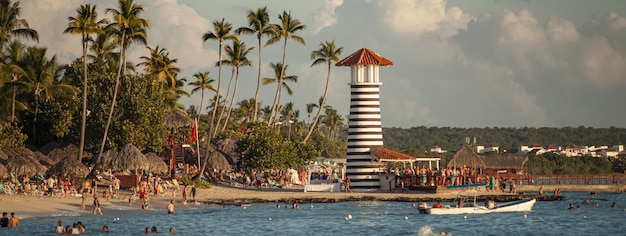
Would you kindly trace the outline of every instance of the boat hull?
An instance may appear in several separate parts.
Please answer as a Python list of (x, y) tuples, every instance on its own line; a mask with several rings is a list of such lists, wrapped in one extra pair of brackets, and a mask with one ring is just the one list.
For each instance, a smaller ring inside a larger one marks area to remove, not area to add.
[(517, 202), (510, 203), (506, 203), (499, 207), (491, 209), (482, 206), (457, 208), (453, 207), (439, 208), (428, 208), (425, 214), (440, 215), (444, 215), (467, 214), (486, 214), (490, 213), (511, 212), (526, 212), (531, 211), (533, 207), (536, 202), (536, 199), (530, 199)]

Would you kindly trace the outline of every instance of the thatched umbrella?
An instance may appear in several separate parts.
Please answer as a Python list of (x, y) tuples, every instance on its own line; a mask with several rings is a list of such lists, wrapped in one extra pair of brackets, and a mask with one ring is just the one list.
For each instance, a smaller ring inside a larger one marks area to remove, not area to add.
[(169, 168), (167, 163), (164, 161), (162, 157), (155, 153), (151, 152), (145, 155), (149, 163), (149, 167), (148, 171), (154, 174), (164, 174), (168, 173)]
[(55, 161), (53, 160), (43, 153), (39, 151), (35, 151), (37, 152), (34, 152), (34, 158), (40, 163), (45, 166), (50, 167), (57, 163), (59, 161)]
[(4, 162), (8, 160), (8, 156), (4, 151), (0, 149), (0, 162)]
[(52, 165), (56, 164), (57, 163), (62, 160), (69, 159), (67, 158), (73, 159), (77, 159), (78, 161), (78, 149), (75, 145), (71, 144), (70, 144), (63, 148), (54, 148), (48, 155), (49, 158), (53, 161)]
[(148, 170), (150, 167), (149, 163), (145, 155), (141, 153), (142, 152), (131, 144), (127, 144), (119, 151), (117, 157), (111, 162), (111, 166), (112, 170), (116, 172), (120, 171), (135, 170)]
[(84, 177), (89, 173), (89, 169), (82, 163), (75, 159), (69, 158), (59, 162), (46, 171), (48, 175), (57, 175), (68, 176), (76, 178), (80, 178)]
[(207, 168), (212, 169), (227, 171), (231, 170), (231, 166), (227, 159), (222, 155), (218, 152), (212, 152), (207, 161)]
[(173, 129), (186, 126), (190, 126), (194, 124), (193, 120), (176, 110), (172, 110), (165, 114), (164, 118), (163, 125), (169, 128), (173, 128)]
[(0, 178), (5, 178), (9, 176), (9, 174), (8, 170), (4, 165), (0, 164)]
[(17, 175), (18, 176), (22, 175), (33, 176), (37, 174), (41, 174), (46, 173), (47, 169), (31, 156), (25, 155), (20, 155), (18, 156), (13, 156), (9, 157), (6, 167), (9, 172)]
[(47, 155), (53, 150), (57, 148), (61, 148), (61, 145), (55, 142), (51, 142), (46, 144), (38, 150), (46, 155)]
[[(94, 163), (96, 164), (96, 168), (101, 169), (108, 169), (112, 168), (112, 164), (117, 157), (118, 156), (118, 152), (112, 149), (109, 149), (103, 153), (101, 159), (100, 157), (100, 162)], [(92, 162), (96, 162), (96, 156), (92, 157)]]

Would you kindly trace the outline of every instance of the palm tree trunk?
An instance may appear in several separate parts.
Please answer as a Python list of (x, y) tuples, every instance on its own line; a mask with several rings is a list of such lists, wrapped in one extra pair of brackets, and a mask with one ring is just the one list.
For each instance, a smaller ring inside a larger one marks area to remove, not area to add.
[(278, 82), (276, 95), (270, 115), (270, 123), (275, 117), (274, 115), (278, 116), (278, 106), (280, 98), (281, 88), (282, 83), (284, 75), (285, 65), (286, 51), (287, 39), (285, 38), (284, 42), (282, 60), (282, 66), (280, 75), (277, 82)]
[[(17, 88), (16, 87), (16, 83), (15, 83), (17, 79), (13, 79), (15, 80), (14, 81), (12, 85), (13, 87), (12, 101), (12, 105), (11, 110), (12, 110), (11, 115), (11, 122), (12, 124), (15, 120), (15, 112), (16, 96), (16, 92)], [(15, 74), (14, 77), (15, 78)]]
[(303, 141), (303, 142), (307, 142), (315, 128), (316, 128), (318, 122), (321, 115), (321, 112), (324, 106), (327, 95), (328, 87), (329, 87), (330, 75), (331, 64), (330, 59), (328, 65), (328, 70), (326, 83), (323, 97), (320, 106), (313, 122), (311, 125), (307, 134)]
[[(222, 49), (222, 41), (220, 38), (219, 42), (218, 63), (218, 83), (216, 91), (216, 98), (214, 102), (214, 106), (209, 126), (209, 136), (208, 138), (209, 144), (207, 144), (207, 148), (209, 147), (208, 146), (212, 140), (213, 136), (214, 122), (220, 98), (221, 79), (222, 77), (222, 64), (221, 60), (222, 54), (221, 47)], [(207, 152), (207, 156), (209, 154), (208, 150)]]
[(116, 81), (114, 89), (113, 99), (111, 105), (104, 133), (103, 138), (98, 155), (96, 159), (95, 163), (91, 163), (94, 165), (90, 174), (91, 176), (95, 175), (96, 168), (95, 167), (96, 163), (100, 162), (101, 157), (103, 153), (107, 138), (108, 132), (112, 118), (116, 101), (120, 80), (122, 69), (125, 65), (124, 66), (125, 49), (124, 44), (125, 44), (124, 40), (125, 36), (125, 29), (122, 33), (121, 41), (120, 54), (120, 61), (118, 67), (118, 72), (116, 77)]
[(86, 35), (83, 35), (83, 51), (84, 75), (83, 94), (82, 115), (81, 132), (78, 157), (79, 162), (82, 158), (84, 149), (85, 138), (86, 124), (87, 108), (86, 110), (87, 104), (87, 89), (88, 77), (87, 79), (88, 74), (87, 69), (88, 71), (87, 60), (87, 49), (88, 43), (86, 39)]
[(236, 73), (234, 90), (233, 91), (232, 97), (230, 101), (230, 105), (229, 105), (227, 114), (222, 130), (223, 132), (226, 128), (231, 114), (233, 104), (235, 100), (237, 90), (238, 86), (239, 68), (237, 67), (235, 67)]
[(258, 99), (260, 88), (261, 82), (261, 78), (262, 58), (262, 53), (261, 38), (262, 37), (258, 36), (259, 60), (258, 65), (258, 72), (257, 85), (255, 95), (254, 113), (253, 116), (253, 122), (255, 122), (257, 121), (258, 109)]
[[(224, 100), (224, 107), (221, 109), (220, 114), (218, 118), (218, 121), (215, 127), (216, 127), (214, 131), (213, 135), (214, 137), (219, 129), (220, 131), (220, 124), (225, 111), (226, 106), (225, 106), (228, 101), (230, 94), (230, 90), (234, 76), (234, 70), (235, 72), (234, 66), (231, 71), (231, 76), (227, 89), (227, 93)], [(227, 122), (226, 120), (225, 123)]]
[[(214, 102), (214, 107), (212, 113), (212, 114), (209, 125), (209, 130), (207, 142), (206, 153), (205, 159), (209, 159), (208, 158), (210, 154), (210, 148), (213, 136), (212, 133), (213, 129), (215, 128), (214, 123), (216, 112), (218, 107), (221, 83), (222, 73), (222, 49), (221, 51), (222, 45), (222, 39), (219, 40), (218, 65), (218, 83), (216, 91), (216, 98)], [(197, 178), (200, 178), (205, 169), (206, 165), (204, 162), (201, 169), (200, 167), (199, 176), (198, 174)]]

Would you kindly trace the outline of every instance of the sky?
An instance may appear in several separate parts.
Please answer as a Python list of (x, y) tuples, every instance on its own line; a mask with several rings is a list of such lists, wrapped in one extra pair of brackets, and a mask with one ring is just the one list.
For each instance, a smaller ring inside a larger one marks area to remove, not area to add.
[[(216, 41), (202, 42), (202, 34), (213, 30), (211, 21), (224, 19), (237, 27), (247, 26), (246, 11), (267, 6), (272, 23), (277, 23), (279, 14), (285, 9), (307, 26), (298, 34), (306, 40), (306, 46), (293, 41), (288, 41), (286, 60), (289, 75), (298, 75), (298, 83), (289, 85), (295, 90), (293, 96), (282, 96), (281, 103), (292, 101), (300, 112), (300, 120), (307, 120), (306, 104), (318, 101), (323, 94), (327, 71), (325, 66), (312, 67), (311, 52), (319, 49), (320, 42), (335, 40), (335, 45), (343, 47), (342, 59), (361, 48), (368, 48), (394, 62), (393, 66), (380, 68), (381, 89), (380, 94), (383, 127), (515, 127), (626, 127), (626, 8), (621, 0), (590, 1), (586, 0), (412, 0), (377, 1), (373, 0), (330, 0), (326, 1), (252, 0), (210, 1), (198, 0), (135, 0), (144, 5), (145, 11), (141, 16), (150, 20), (152, 26), (148, 32), (148, 46), (166, 48), (182, 70), (180, 76), (192, 81), (194, 73), (208, 71), (217, 81), (219, 71), (214, 65), (218, 58), (218, 45)], [(22, 15), (39, 34), (39, 46), (46, 46), (63, 64), (81, 56), (80, 36), (61, 33), (67, 26), (67, 17), (76, 15), (76, 9), (82, 4), (95, 4), (101, 17), (112, 18), (103, 11), (116, 6), (117, 2), (112, 0), (21, 0)], [(350, 68), (333, 66), (327, 103), (344, 115), (349, 114)], [(258, 52), (256, 48), (249, 56), (254, 66), (242, 68), (236, 101), (253, 97), (256, 86)], [(281, 61), (282, 51), (281, 43), (263, 47), (263, 77), (273, 77), (268, 64)], [(261, 105), (272, 105), (276, 88), (274, 84), (261, 87)], [(149, 53), (144, 45), (136, 45), (128, 50), (128, 59), (136, 63)], [(200, 104), (200, 92), (188, 98), (184, 97), (179, 101), (186, 106)], [(241, 36), (248, 47), (257, 47), (257, 39), (253, 36)], [(230, 68), (223, 68), (223, 92), (230, 77)]]

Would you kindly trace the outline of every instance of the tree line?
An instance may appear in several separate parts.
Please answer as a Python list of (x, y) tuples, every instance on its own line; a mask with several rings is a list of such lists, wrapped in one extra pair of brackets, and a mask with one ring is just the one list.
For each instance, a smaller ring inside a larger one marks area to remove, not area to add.
[[(219, 50), (218, 58), (210, 58), (216, 61), (217, 78), (209, 71), (198, 71), (190, 78), (181, 77), (182, 69), (177, 65), (178, 59), (172, 57), (167, 49), (157, 45), (147, 45), (151, 22), (142, 16), (144, 6), (131, 0), (119, 0), (116, 7), (102, 10), (91, 4), (78, 5), (75, 15), (69, 16), (65, 33), (81, 37), (82, 56), (67, 64), (60, 64), (55, 55), (48, 55), (45, 47), (36, 46), (39, 39), (37, 30), (29, 27), (28, 20), (20, 18), (21, 9), (20, 1), (0, 0), (0, 94), (0, 115), (1, 121), (0, 148), (19, 148), (25, 145), (41, 146), (49, 142), (66, 143), (79, 143), (79, 157), (83, 157), (86, 149), (100, 156), (106, 148), (117, 148), (130, 143), (143, 150), (159, 151), (163, 149), (168, 131), (162, 124), (164, 114), (174, 109), (198, 119), (198, 135), (207, 144), (207, 157), (214, 143), (249, 126), (254, 127), (263, 124), (278, 132), (287, 150), (300, 150), (305, 158), (312, 159), (320, 155), (338, 156), (345, 142), (338, 133), (345, 127), (344, 118), (326, 100), (329, 81), (331, 77), (331, 64), (338, 61), (343, 49), (330, 40), (319, 43), (319, 48), (311, 53), (312, 66), (326, 65), (325, 92), (306, 106), (306, 119), (284, 95), (296, 94), (289, 85), (297, 82), (298, 76), (288, 73), (288, 41), (305, 45), (305, 39), (299, 35), (306, 27), (288, 11), (283, 11), (271, 20), (266, 7), (249, 10), (245, 16), (249, 25), (235, 27), (224, 18), (212, 21), (212, 28), (197, 38)], [(256, 84), (256, 94), (250, 98), (238, 98), (239, 71), (254, 64), (251, 54), (258, 51), (257, 77), (255, 81), (246, 79), (245, 83)], [(283, 48), (282, 58), (266, 64), (261, 49), (278, 44)], [(149, 48), (149, 55), (141, 56), (138, 62), (127, 60), (126, 52), (131, 45), (140, 45)], [(266, 105), (259, 99), (259, 86), (276, 86), (275, 98)], [(201, 92), (201, 99), (188, 107), (179, 103), (179, 98)], [(244, 41), (247, 35), (256, 40), (257, 47), (248, 47)], [(223, 67), (230, 68), (229, 79), (223, 79)], [(185, 84), (193, 87), (192, 91), (184, 91)], [(181, 128), (179, 132), (190, 133), (190, 128)], [(269, 64), (270, 72), (263, 73)], [(35, 45), (27, 46), (26, 41)]]

